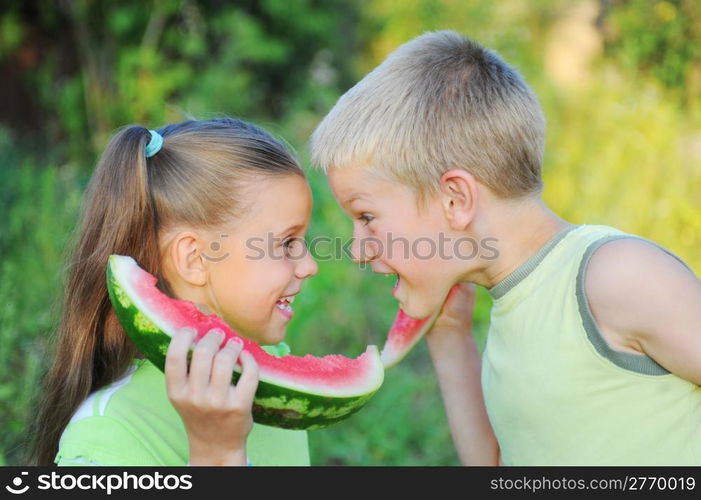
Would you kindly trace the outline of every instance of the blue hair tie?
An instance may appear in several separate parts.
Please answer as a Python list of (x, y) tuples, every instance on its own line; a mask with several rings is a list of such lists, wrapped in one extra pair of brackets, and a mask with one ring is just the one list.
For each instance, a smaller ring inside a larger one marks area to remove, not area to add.
[(149, 142), (145, 148), (145, 154), (146, 158), (150, 158), (159, 152), (162, 147), (163, 143), (163, 138), (158, 132), (154, 130), (150, 130), (151, 138)]

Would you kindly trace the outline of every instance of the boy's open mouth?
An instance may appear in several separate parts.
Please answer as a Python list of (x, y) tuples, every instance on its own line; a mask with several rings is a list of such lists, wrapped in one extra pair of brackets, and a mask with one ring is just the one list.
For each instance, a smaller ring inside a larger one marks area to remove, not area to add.
[(375, 271), (377, 274), (381, 274), (389, 278), (393, 278), (396, 280), (391, 290), (391, 293), (395, 299), (400, 300), (397, 296), (397, 291), (399, 287), (400, 283), (400, 277), (398, 273), (385, 273), (377, 270)]
[(398, 274), (396, 273), (389, 273), (384, 275), (389, 278), (395, 278), (396, 280), (393, 286), (391, 291), (392, 295), (396, 298), (396, 294), (395, 293), (399, 286), (400, 282), (400, 278)]

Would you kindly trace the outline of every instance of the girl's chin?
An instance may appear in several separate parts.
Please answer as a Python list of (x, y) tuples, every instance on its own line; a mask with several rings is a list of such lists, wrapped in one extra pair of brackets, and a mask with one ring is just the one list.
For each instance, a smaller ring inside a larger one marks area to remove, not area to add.
[(232, 330), (236, 332), (241, 336), (253, 341), (260, 345), (274, 345), (283, 341), (286, 334), (286, 325), (274, 324), (269, 324), (267, 325), (260, 325), (257, 327), (252, 327), (247, 330), (240, 330), (231, 326)]
[(263, 335), (258, 344), (265, 345), (275, 345), (283, 341), (285, 337), (286, 333), (286, 327), (273, 327)]

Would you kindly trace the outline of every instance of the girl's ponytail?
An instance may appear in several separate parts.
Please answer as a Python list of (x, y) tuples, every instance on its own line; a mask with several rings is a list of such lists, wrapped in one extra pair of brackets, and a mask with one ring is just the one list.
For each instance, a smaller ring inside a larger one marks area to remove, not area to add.
[[(160, 238), (172, 228), (185, 227), (213, 229), (244, 214), (246, 203), (240, 203), (239, 187), (265, 176), (304, 175), (298, 163), (283, 144), (259, 128), (237, 119), (218, 118), (204, 121), (188, 121), (163, 127), (158, 135), (141, 126), (125, 127), (113, 137), (96, 167), (87, 190), (79, 224), (78, 240), (69, 261), (61, 321), (57, 327), (53, 360), (44, 379), (33, 428), (29, 462), (38, 465), (52, 465), (56, 455), (61, 434), (81, 402), (91, 393), (120, 378), (136, 356), (136, 350), (119, 324), (109, 301), (105, 276), (109, 254), (129, 255), (156, 278), (162, 291), (173, 296), (162, 273)], [(146, 149), (153, 137), (164, 140), (161, 148), (150, 146), (147, 154)]]
[(62, 314), (55, 336), (53, 361), (44, 378), (41, 399), (32, 434), (29, 463), (40, 465), (52, 465), (58, 449), (59, 438), (79, 404), (93, 391), (121, 377), (134, 358), (136, 351), (119, 324), (109, 302), (105, 277), (107, 261), (110, 254), (117, 253), (131, 255), (146, 268), (160, 274), (158, 258), (158, 225), (150, 191), (145, 148), (151, 137), (149, 129), (131, 125), (117, 133), (110, 142), (100, 160), (88, 186), (79, 224), (79, 238), (69, 261)]

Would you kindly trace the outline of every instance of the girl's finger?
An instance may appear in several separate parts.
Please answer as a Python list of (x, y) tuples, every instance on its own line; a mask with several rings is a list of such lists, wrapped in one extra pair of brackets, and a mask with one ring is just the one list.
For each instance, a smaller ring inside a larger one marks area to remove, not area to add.
[(166, 354), (165, 369), (166, 383), (168, 392), (172, 392), (178, 388), (184, 386), (187, 382), (187, 354), (194, 338), (196, 334), (196, 330), (189, 328), (183, 328), (176, 333), (171, 340)]
[(242, 343), (232, 339), (230, 339), (220, 351), (215, 355), (211, 375), (210, 386), (213, 392), (218, 395), (224, 400), (228, 397), (229, 388), (232, 384), (232, 375), (236, 360), (241, 352), (242, 348)]
[[(235, 390), (234, 398), (242, 407), (251, 408), (259, 381), (259, 369), (257, 364), (252, 355), (246, 351), (242, 351), (240, 358), (242, 363), (242, 374), (238, 381)], [(234, 390), (233, 386), (230, 390)]]
[(224, 333), (218, 329), (211, 329), (203, 338), (199, 340), (193, 352), (189, 375), (189, 384), (194, 387), (197, 387), (203, 390), (209, 385), (213, 359), (219, 348), (224, 338)]

